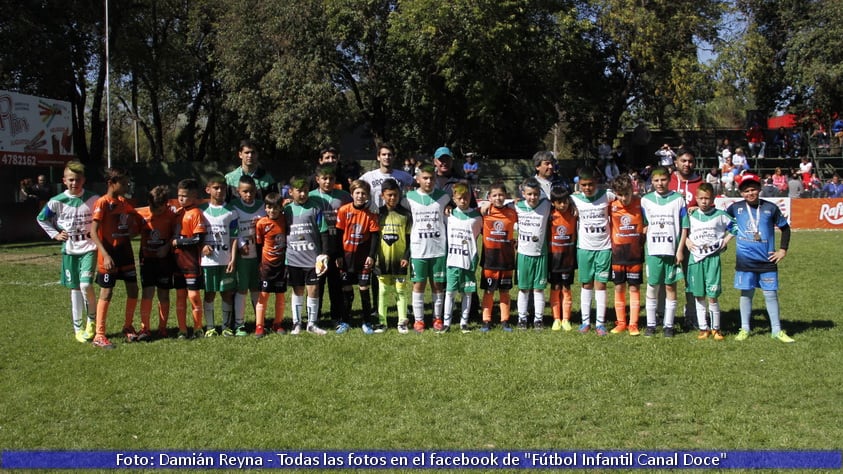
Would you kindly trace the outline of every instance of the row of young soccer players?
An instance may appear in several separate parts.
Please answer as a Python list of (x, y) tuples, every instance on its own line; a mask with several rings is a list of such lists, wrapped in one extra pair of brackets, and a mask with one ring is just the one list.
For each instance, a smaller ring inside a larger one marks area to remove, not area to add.
[[(292, 179), (291, 202), (285, 208), (276, 192), (267, 196), (263, 204), (246, 176), (238, 187), (239, 198), (226, 205), (226, 185), (221, 175), (210, 179), (206, 187), (210, 202), (198, 206), (199, 185), (195, 180), (183, 180), (178, 186), (178, 214), (167, 206), (167, 188), (156, 188), (150, 193), (150, 207), (137, 213), (122, 197), (129, 178), (117, 170), (109, 170), (107, 194), (92, 205), (90, 238), (97, 250), (97, 282), (102, 288), (96, 311), (95, 346), (114, 347), (105, 337), (105, 320), (115, 280), (125, 279), (127, 287), (125, 334), (129, 340), (151, 337), (149, 318), (156, 285), (159, 288), (159, 333), (166, 335), (169, 286), (175, 286), (180, 337), (187, 337), (187, 303), (193, 308), (193, 337), (218, 334), (214, 324), (214, 295), (222, 293), (222, 335), (246, 335), (244, 321), (246, 291), (259, 285), (260, 293), (255, 297), (256, 337), (264, 336), (266, 308), (271, 293), (282, 293), (276, 298), (274, 331), (282, 332), (284, 293), (288, 284), (293, 287), (292, 307), (293, 334), (302, 330), (303, 313), (307, 314), (307, 331), (325, 334), (316, 324), (319, 305), (318, 287), (324, 273), (339, 269), (345, 297), (344, 312), (348, 314), (353, 284), (360, 285), (364, 317), (371, 306), (367, 290), (376, 262), (381, 291), (377, 322), (364, 323), (364, 332), (376, 332), (386, 328), (386, 290), (395, 289), (400, 332), (408, 332), (405, 287), (408, 266), (412, 285), (413, 329), (424, 331), (424, 293), (427, 281), (432, 282), (434, 331), (448, 331), (455, 294), (476, 292), (477, 235), (483, 235), (481, 288), (487, 291), (483, 298), (483, 330), (489, 330), (494, 292), (500, 293), (502, 327), (509, 331), (509, 290), (513, 282), (513, 268), (518, 266), (518, 326), (527, 327), (528, 295), (533, 292), (536, 327), (540, 327), (547, 281), (550, 284), (555, 329), (570, 329), (571, 287), (575, 268), (579, 267), (583, 321), (579, 331), (589, 331), (592, 294), (596, 298), (597, 334), (605, 334), (606, 283), (610, 273), (615, 284), (615, 308), (619, 320), (612, 332), (638, 334), (639, 290), (645, 241), (647, 243), (648, 289), (646, 335), (652, 334), (655, 326), (654, 290), (664, 284), (668, 289), (664, 335), (671, 335), (676, 281), (682, 277), (681, 264), (688, 224), (681, 196), (667, 192), (667, 173), (654, 172), (655, 195), (638, 203), (623, 178), (613, 183), (614, 193), (598, 190), (594, 176), (580, 174), (580, 192), (571, 196), (562, 188), (552, 190), (550, 200), (541, 199), (541, 187), (531, 178), (521, 186), (524, 198), (513, 206), (506, 205), (506, 189), (500, 184), (490, 190), (490, 205), (481, 212), (469, 208), (470, 196), (466, 186), (454, 186), (453, 198), (433, 188), (433, 168), (423, 166), (415, 176), (419, 186), (400, 202), (400, 189), (394, 181), (381, 187), (384, 204), (377, 215), (369, 210), (368, 183), (358, 181), (351, 188), (350, 202), (328, 184), (327, 189), (307, 190), (307, 179)], [(75, 164), (64, 171), (68, 191), (50, 201), (38, 219), (52, 237), (64, 241), (68, 262), (63, 261), (63, 274), (80, 276), (75, 283), (70, 276), (65, 285), (71, 287), (74, 328), (80, 341), (90, 339), (92, 316), (82, 331), (79, 281), (85, 283), (85, 254), (76, 243), (85, 241), (84, 211), (72, 216), (55, 205), (70, 196), (85, 203), (84, 174)], [(720, 338), (716, 298), (719, 295), (719, 262), (706, 266), (700, 277), (689, 266), (689, 282), (700, 287), (698, 304), (708, 296), (715, 338)], [(713, 263), (733, 232), (723, 216), (715, 232), (701, 231), (688, 245), (693, 255)], [(141, 303), (141, 333), (135, 333), (132, 324), (138, 294), (130, 240), (132, 233), (141, 232), (141, 279), (144, 290)], [(469, 298), (462, 297), (461, 329), (467, 330)], [(628, 284), (632, 301), (629, 325), (626, 323), (625, 289)], [(700, 212), (709, 216), (713, 207), (710, 199), (701, 199)], [(51, 228), (51, 221), (64, 212), (64, 222)], [(341, 315), (337, 324), (338, 333), (348, 329)]]

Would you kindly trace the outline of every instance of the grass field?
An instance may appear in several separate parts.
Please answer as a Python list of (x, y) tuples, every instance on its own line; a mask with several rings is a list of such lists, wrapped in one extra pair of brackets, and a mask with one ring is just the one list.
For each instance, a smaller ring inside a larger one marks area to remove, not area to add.
[(695, 334), (680, 333), (673, 339), (550, 332), (445, 333), (364, 335), (358, 328), (347, 335), (228, 338), (126, 344), (119, 336), (125, 292), (118, 287), (109, 320), (109, 332), (118, 348), (109, 352), (76, 342), (71, 334), (68, 291), (58, 285), (59, 248), (51, 243), (0, 246), (0, 376), (0, 449), (181, 449), (185, 450), (274, 449), (472, 450), (477, 449), (687, 449), (691, 450), (754, 449), (840, 449), (843, 445), (843, 385), (839, 275), (843, 254), (839, 233), (800, 231), (794, 233), (790, 252), (780, 266), (783, 326), (798, 342), (787, 345), (771, 339), (760, 292), (756, 295), (752, 337), (743, 343), (732, 340), (738, 326), (738, 294), (731, 286), (734, 249), (724, 257), (725, 294), (720, 298), (727, 341), (697, 340)]

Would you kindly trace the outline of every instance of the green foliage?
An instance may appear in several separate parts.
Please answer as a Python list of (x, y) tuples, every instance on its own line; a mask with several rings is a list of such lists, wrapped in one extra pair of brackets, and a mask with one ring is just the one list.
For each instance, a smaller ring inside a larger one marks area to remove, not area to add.
[(117, 336), (123, 323), (124, 290), (117, 286), (107, 327), (118, 347), (109, 352), (75, 342), (70, 330), (67, 291), (56, 283), (60, 261), (56, 244), (0, 246), (0, 349), (6, 356), (0, 372), (4, 381), (0, 406), (0, 444), (6, 449), (530, 449), (836, 449), (843, 436), (839, 381), (841, 316), (835, 304), (817, 304), (836, 295), (836, 266), (843, 256), (837, 233), (796, 231), (781, 270), (783, 325), (798, 342), (788, 345), (771, 340), (761, 295), (756, 293), (752, 337), (740, 344), (732, 339), (737, 327), (738, 293), (731, 288), (734, 249), (724, 255), (724, 293), (721, 299), (727, 341), (697, 340), (695, 334), (680, 334), (674, 339), (539, 332), (447, 334), (399, 335), (392, 329), (385, 334), (366, 336), (356, 329), (347, 335), (228, 338), (126, 344)]

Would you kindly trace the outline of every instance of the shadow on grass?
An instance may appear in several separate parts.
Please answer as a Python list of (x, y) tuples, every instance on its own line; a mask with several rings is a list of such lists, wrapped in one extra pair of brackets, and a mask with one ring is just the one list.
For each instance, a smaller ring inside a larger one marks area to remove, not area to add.
[[(792, 335), (805, 332), (810, 329), (831, 329), (835, 327), (835, 323), (829, 320), (793, 321), (783, 318), (782, 323), (782, 327), (788, 334)], [(721, 312), (721, 325), (724, 330), (731, 333), (737, 333), (740, 328), (740, 311), (737, 309)], [(770, 331), (770, 322), (766, 310), (763, 309), (753, 310), (751, 317), (750, 326), (754, 330)]]

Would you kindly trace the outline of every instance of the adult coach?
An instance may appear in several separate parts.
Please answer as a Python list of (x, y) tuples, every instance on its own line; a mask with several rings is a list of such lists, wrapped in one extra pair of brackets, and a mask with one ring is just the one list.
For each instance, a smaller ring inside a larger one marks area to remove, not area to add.
[(371, 193), (369, 205), (371, 210), (377, 214), (379, 207), (384, 204), (381, 195), (381, 186), (384, 181), (388, 179), (393, 179), (398, 182), (401, 189), (405, 191), (413, 186), (414, 181), (414, 177), (402, 170), (394, 168), (395, 156), (394, 148), (391, 144), (383, 143), (378, 146), (376, 158), (379, 166), (378, 169), (372, 170), (363, 174), (360, 179), (368, 183), (371, 188)]
[(238, 150), (238, 157), (242, 163), (239, 167), (225, 175), (226, 184), (229, 188), (229, 198), (240, 195), (237, 190), (241, 176), (247, 175), (253, 178), (257, 191), (257, 199), (261, 199), (269, 193), (277, 190), (277, 183), (274, 177), (265, 169), (259, 165), (257, 149), (251, 140), (245, 139), (240, 142)]
[[(743, 200), (734, 203), (725, 211), (736, 220), (738, 232), (736, 236), (736, 268), (734, 285), (741, 293), (739, 305), (741, 318), (741, 328), (734, 340), (743, 341), (749, 337), (753, 295), (756, 288), (760, 288), (763, 293), (774, 339), (787, 343), (795, 342), (781, 328), (778, 298), (778, 276), (777, 265), (787, 254), (791, 234), (789, 225), (778, 206), (768, 201), (760, 199), (761, 180), (757, 175), (745, 174), (739, 188)], [(779, 249), (775, 250), (775, 227), (781, 230)]]

